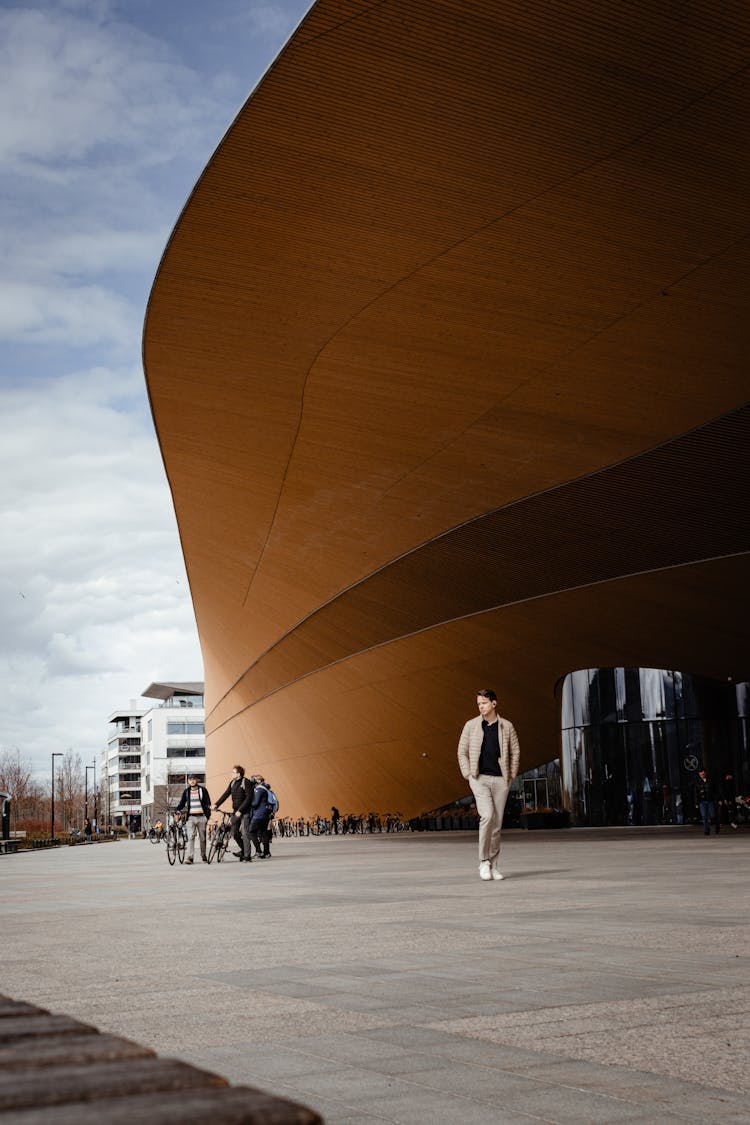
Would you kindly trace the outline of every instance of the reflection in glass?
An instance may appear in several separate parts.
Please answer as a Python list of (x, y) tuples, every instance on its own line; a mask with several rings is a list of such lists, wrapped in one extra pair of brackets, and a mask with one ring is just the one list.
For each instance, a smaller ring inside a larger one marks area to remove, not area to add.
[(580, 669), (565, 677), (558, 689), (561, 709), (561, 786), (563, 806), (570, 811), (573, 825), (655, 825), (687, 823), (695, 819), (695, 778), (703, 765), (720, 789), (724, 776), (731, 773), (738, 793), (750, 793), (750, 686), (703, 680), (681, 672), (656, 669)]

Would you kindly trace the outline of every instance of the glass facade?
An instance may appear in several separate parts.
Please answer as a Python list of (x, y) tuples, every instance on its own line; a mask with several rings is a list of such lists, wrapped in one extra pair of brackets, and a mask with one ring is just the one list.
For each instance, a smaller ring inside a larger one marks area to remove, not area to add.
[(566, 676), (558, 687), (562, 731), (561, 766), (564, 806), (570, 811), (572, 824), (585, 826), (683, 824), (695, 819), (695, 781), (698, 769), (703, 767), (718, 786), (727, 773), (732, 773), (738, 794), (750, 791), (750, 685), (700, 679), (677, 671), (645, 668), (582, 669)]

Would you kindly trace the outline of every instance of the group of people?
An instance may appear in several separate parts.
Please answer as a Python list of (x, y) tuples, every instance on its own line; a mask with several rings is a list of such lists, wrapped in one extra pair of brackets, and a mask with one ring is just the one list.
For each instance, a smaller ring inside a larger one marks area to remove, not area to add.
[(699, 769), (696, 783), (696, 804), (703, 827), (704, 835), (710, 835), (712, 823), (716, 834), (720, 833), (722, 822), (737, 830), (737, 810), (736, 806), (737, 790), (733, 774), (729, 772), (725, 773), (720, 785), (716, 786), (705, 770)]
[[(221, 806), (226, 800), (231, 799), (232, 835), (238, 849), (234, 854), (242, 862), (250, 863), (255, 859), (270, 859), (271, 822), (278, 808), (278, 801), (269, 784), (261, 775), (246, 777), (244, 766), (234, 765), (230, 782), (214, 806), (215, 811), (222, 811)], [(207, 862), (207, 828), (212, 810), (211, 800), (207, 789), (195, 775), (190, 775), (185, 789), (175, 811), (185, 815), (187, 842), (186, 864), (194, 863), (195, 838), (198, 837), (202, 862)]]
[[(498, 714), (497, 694), (491, 689), (481, 689), (477, 695), (478, 715), (466, 722), (461, 733), (457, 750), (459, 769), (473, 794), (479, 819), (479, 878), (485, 881), (498, 881), (504, 878), (498, 866), (504, 809), (510, 788), (518, 772), (520, 757), (519, 741), (513, 724)], [(234, 854), (243, 862), (270, 857), (271, 823), (279, 802), (262, 776), (247, 778), (243, 766), (235, 765), (231, 781), (215, 805), (218, 811), (225, 800), (232, 801), (232, 833), (239, 850)], [(191, 778), (176, 811), (186, 811), (188, 839), (188, 864), (193, 862), (196, 833), (199, 837), (202, 859), (206, 861), (206, 829), (211, 812), (210, 796), (195, 776)], [(718, 793), (703, 769), (698, 774), (696, 800), (705, 832), (709, 835), (711, 823), (720, 832), (720, 812), (725, 805), (732, 827), (736, 827), (732, 814), (734, 792), (728, 793), (730, 774)], [(342, 828), (342, 818), (335, 805), (331, 810), (331, 828), (336, 835)]]
[[(474, 795), (479, 819), (479, 875), (482, 880), (501, 880), (503, 876), (498, 867), (503, 813), (509, 789), (518, 771), (520, 755), (519, 743), (513, 724), (497, 714), (497, 695), (491, 689), (482, 689), (477, 696), (478, 716), (468, 721), (463, 728), (458, 748), (459, 767)], [(230, 782), (213, 807), (219, 812), (224, 801), (231, 799), (232, 833), (238, 850), (234, 853), (241, 862), (270, 858), (271, 823), (278, 808), (278, 801), (270, 786), (262, 776), (246, 777), (244, 766), (234, 765)], [(187, 864), (194, 863), (195, 837), (199, 839), (201, 859), (207, 863), (207, 828), (212, 810), (210, 794), (195, 775), (191, 775), (175, 812), (185, 813), (187, 836)], [(331, 821), (335, 834), (340, 830), (341, 816), (335, 805), (331, 811)]]

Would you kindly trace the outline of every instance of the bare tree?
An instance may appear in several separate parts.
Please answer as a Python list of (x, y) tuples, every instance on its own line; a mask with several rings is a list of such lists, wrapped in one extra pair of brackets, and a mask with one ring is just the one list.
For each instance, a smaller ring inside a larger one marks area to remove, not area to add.
[(22, 756), (19, 748), (0, 751), (0, 788), (11, 795), (11, 831), (18, 831), (23, 822), (38, 810), (31, 808), (35, 798), (39, 796), (38, 789), (33, 780), (31, 765), (29, 760)]
[(56, 791), (55, 796), (56, 806), (60, 811), (60, 821), (68, 831), (75, 827), (83, 827), (84, 783), (84, 768), (80, 754), (68, 749), (64, 754), (56, 772)]

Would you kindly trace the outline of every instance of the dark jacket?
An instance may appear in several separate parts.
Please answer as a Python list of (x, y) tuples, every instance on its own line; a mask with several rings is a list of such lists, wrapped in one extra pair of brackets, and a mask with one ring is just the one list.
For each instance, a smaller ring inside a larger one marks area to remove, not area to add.
[(254, 790), (251, 811), (251, 827), (256, 826), (267, 821), (271, 811), (268, 804), (268, 790), (261, 784), (257, 784)]
[(705, 780), (699, 777), (696, 779), (696, 803), (699, 804), (702, 802), (714, 802), (716, 796), (714, 787), (708, 775)]
[[(199, 784), (197, 788), (199, 792), (201, 804), (204, 814), (208, 820), (211, 814), (211, 801), (207, 789), (203, 786)], [(183, 810), (189, 811), (190, 803), (190, 787), (188, 786), (184, 791), (175, 811), (179, 812)]]
[(225, 791), (216, 802), (217, 809), (231, 795), (233, 811), (243, 814), (249, 811), (252, 803), (254, 787), (254, 783), (245, 777), (238, 779), (233, 779)]
[(723, 777), (721, 784), (721, 798), (724, 803), (734, 806), (737, 793), (737, 789), (736, 782), (733, 775)]

